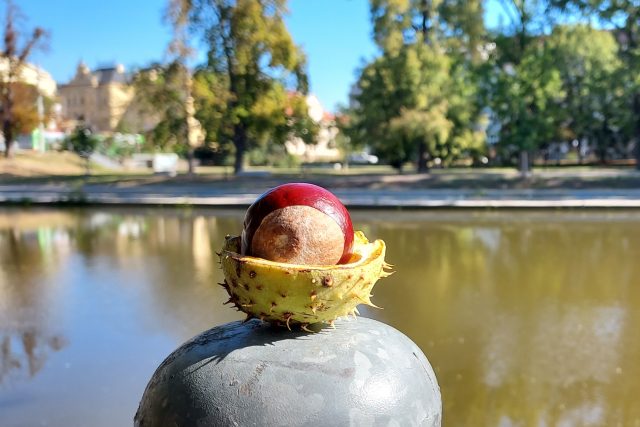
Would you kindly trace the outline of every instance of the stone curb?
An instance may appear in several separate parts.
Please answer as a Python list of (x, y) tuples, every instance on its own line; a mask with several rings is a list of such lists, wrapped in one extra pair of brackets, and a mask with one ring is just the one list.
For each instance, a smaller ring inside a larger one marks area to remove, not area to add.
[[(547, 192), (539, 191), (529, 194), (508, 192), (500, 193), (495, 191), (483, 196), (468, 192), (442, 191), (379, 191), (358, 191), (349, 190), (334, 192), (350, 208), (497, 208), (515, 209), (520, 208), (640, 208), (640, 191), (618, 192), (589, 191), (583, 192)], [(0, 204), (47, 205), (59, 205), (64, 204), (166, 206), (187, 206), (232, 207), (245, 208), (253, 202), (261, 192), (240, 194), (224, 193), (208, 195), (141, 194), (137, 192), (103, 192), (89, 193), (65, 191), (0, 191)]]

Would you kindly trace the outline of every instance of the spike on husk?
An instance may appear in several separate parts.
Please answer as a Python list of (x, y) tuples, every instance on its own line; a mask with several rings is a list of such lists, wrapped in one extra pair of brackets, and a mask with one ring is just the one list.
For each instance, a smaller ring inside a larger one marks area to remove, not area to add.
[[(220, 257), (225, 278), (224, 287), (230, 295), (229, 303), (253, 318), (259, 318), (290, 329), (294, 325), (304, 330), (311, 324), (323, 322), (332, 325), (334, 320), (340, 317), (358, 315), (357, 304), (364, 304), (378, 308), (370, 300), (372, 289), (378, 279), (389, 275), (390, 265), (384, 261), (385, 245), (380, 239), (370, 243), (361, 231), (354, 234), (353, 254), (349, 263), (333, 265), (306, 265), (286, 264), (240, 254), (240, 237), (227, 237)], [(233, 286), (234, 283), (242, 283), (242, 286)]]

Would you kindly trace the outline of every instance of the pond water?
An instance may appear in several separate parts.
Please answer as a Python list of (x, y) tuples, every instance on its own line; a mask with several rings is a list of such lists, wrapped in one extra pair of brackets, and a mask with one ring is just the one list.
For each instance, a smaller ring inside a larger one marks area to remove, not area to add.
[[(640, 418), (640, 264), (640, 212), (433, 212), (353, 211), (354, 224), (371, 238), (383, 238), (396, 273), (375, 285), (373, 302), (385, 309), (361, 309), (361, 314), (389, 323), (413, 339), (427, 355), (436, 371), (443, 394), (444, 426), (639, 426)], [(225, 235), (239, 233), (243, 212), (234, 210), (70, 210), (0, 209), (0, 427), (62, 426), (130, 426), (145, 385), (160, 362), (178, 345), (205, 329), (242, 317), (222, 303), (226, 300), (216, 255)]]

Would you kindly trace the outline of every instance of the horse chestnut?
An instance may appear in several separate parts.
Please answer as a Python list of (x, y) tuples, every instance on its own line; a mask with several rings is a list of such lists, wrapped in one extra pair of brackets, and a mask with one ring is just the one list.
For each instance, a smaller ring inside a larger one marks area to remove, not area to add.
[(347, 210), (337, 197), (324, 188), (309, 183), (289, 183), (273, 188), (262, 195), (248, 208), (244, 220), (244, 225), (241, 237), (241, 253), (274, 261), (296, 264), (323, 265), (335, 264), (348, 262), (351, 256), (354, 234), (351, 219)]

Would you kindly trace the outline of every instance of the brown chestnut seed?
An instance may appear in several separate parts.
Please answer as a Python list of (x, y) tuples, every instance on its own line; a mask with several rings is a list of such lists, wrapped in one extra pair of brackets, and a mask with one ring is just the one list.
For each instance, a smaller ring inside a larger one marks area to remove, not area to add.
[(295, 264), (325, 265), (336, 264), (342, 257), (345, 237), (339, 225), (329, 216), (313, 207), (297, 205), (275, 210), (266, 216), (254, 234), (251, 246), (252, 255), (274, 261)]
[[(324, 188), (309, 183), (287, 183), (274, 188), (261, 195), (248, 209), (245, 216), (241, 238), (241, 254), (257, 256), (253, 251), (253, 237), (267, 215), (277, 210), (295, 206), (301, 206), (312, 207), (331, 218), (342, 231), (343, 241), (342, 257), (337, 261), (340, 265), (351, 261), (354, 238), (354, 232), (349, 213), (337, 197)], [(317, 231), (315, 238), (322, 236), (325, 230), (315, 226), (310, 229)], [(297, 234), (285, 233), (281, 240), (288, 242)], [(318, 265), (322, 260), (315, 259), (310, 263)], [(298, 222), (299, 218), (291, 222)]]

